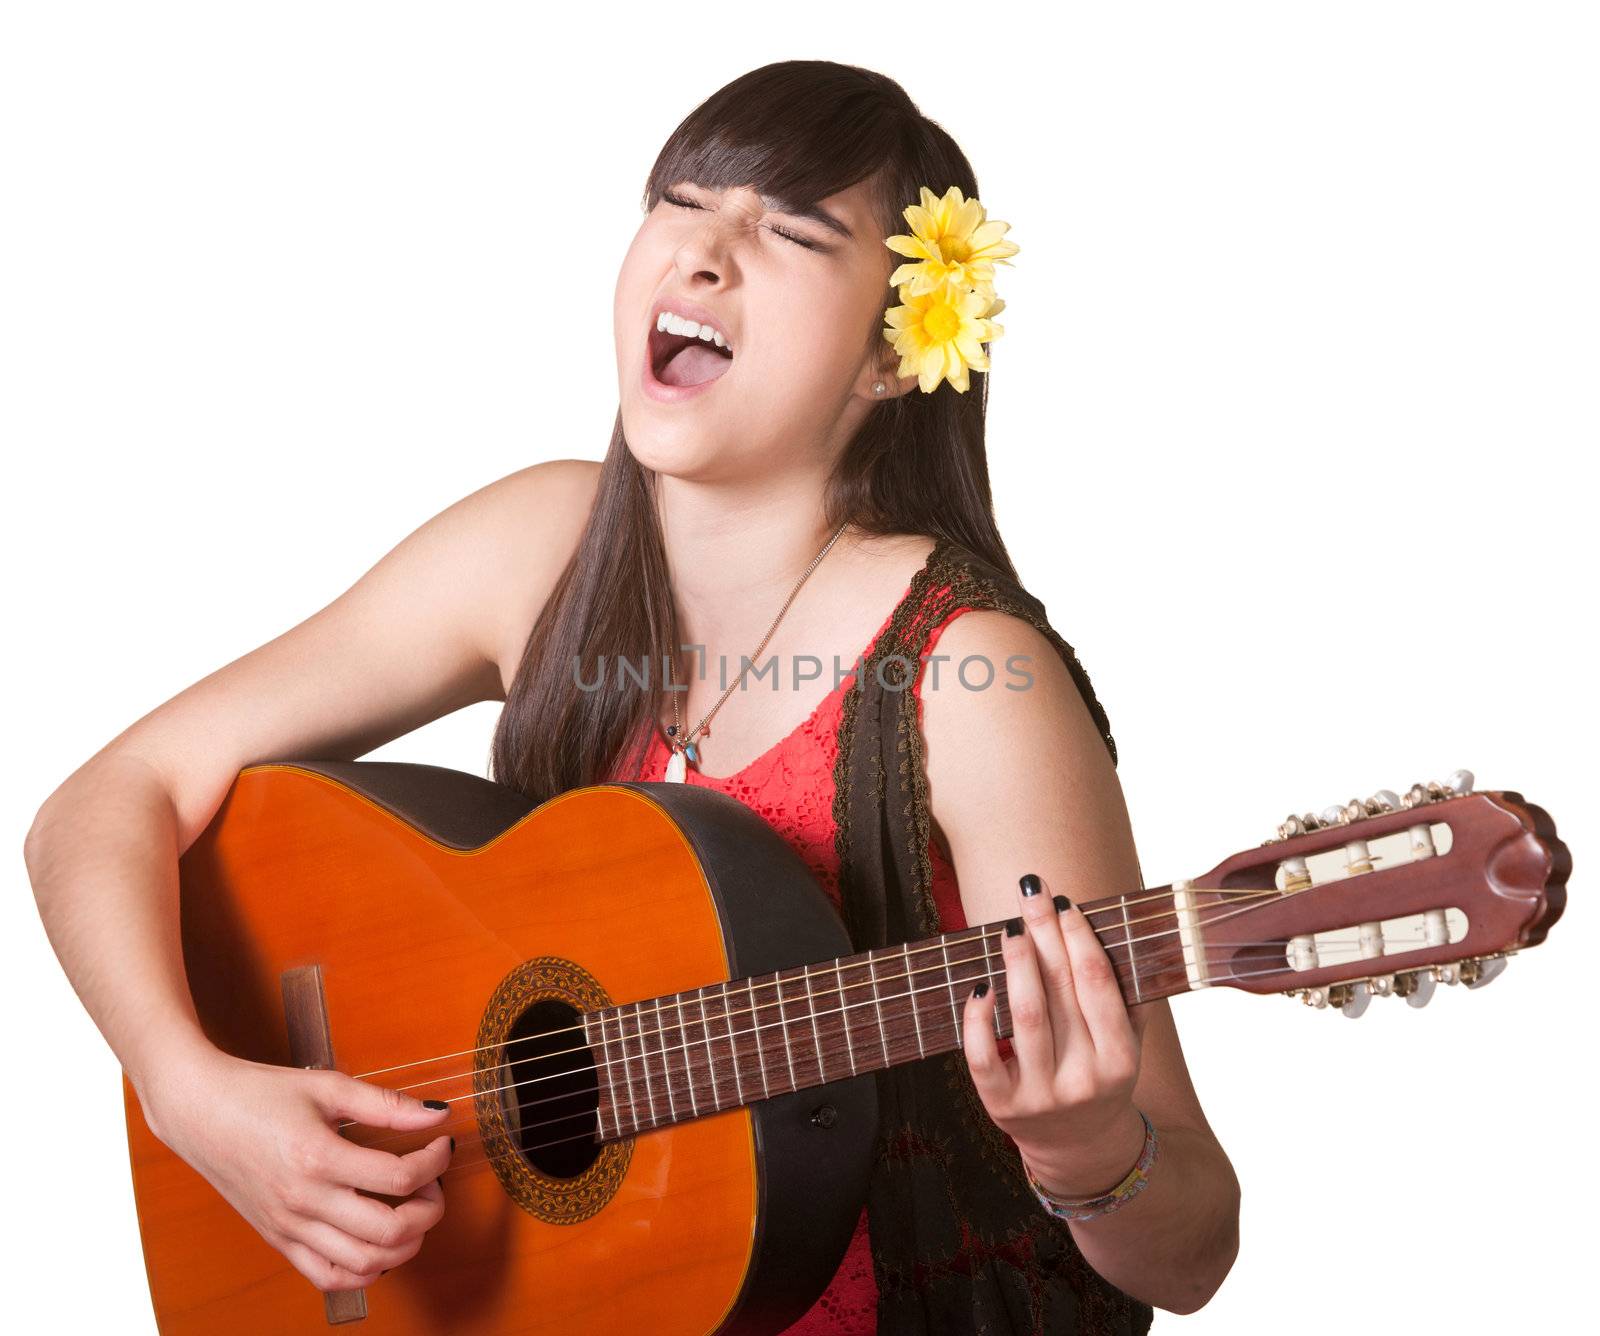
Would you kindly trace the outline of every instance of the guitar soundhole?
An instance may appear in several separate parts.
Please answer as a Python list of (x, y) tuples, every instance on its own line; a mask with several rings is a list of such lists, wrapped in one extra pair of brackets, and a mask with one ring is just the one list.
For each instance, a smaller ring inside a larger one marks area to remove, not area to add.
[(593, 1165), (603, 1147), (596, 1137), (599, 1096), (597, 1057), (586, 1045), (579, 1011), (563, 1001), (546, 998), (535, 1003), (516, 1017), (504, 1041), (504, 1057), (509, 1066), (502, 1098), (513, 1146), (534, 1168), (554, 1178), (574, 1178)]

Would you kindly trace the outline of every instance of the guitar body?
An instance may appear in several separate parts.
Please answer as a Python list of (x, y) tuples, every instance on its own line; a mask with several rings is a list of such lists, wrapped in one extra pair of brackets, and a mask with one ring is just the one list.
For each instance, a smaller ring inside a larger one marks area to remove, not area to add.
[[(511, 790), (464, 773), (428, 766), (363, 761), (254, 765), (240, 773), (212, 824), (180, 860), (182, 933), (188, 979), (205, 1032), (224, 1051), (259, 1062), (300, 1066), (319, 1038), (338, 1069), (396, 1089), (453, 1073), (411, 1094), (452, 1100), (446, 1127), (461, 1143), (445, 1180), (446, 1212), (415, 1258), (360, 1293), (330, 1304), (203, 1179), (151, 1135), (130, 1086), (124, 1088), (135, 1194), (155, 1313), (163, 1333), (300, 1333), (349, 1320), (357, 1330), (385, 1333), (763, 1332), (780, 1330), (806, 1310), (835, 1273), (864, 1201), (878, 1114), (871, 1072), (582, 1149), (592, 1162), (575, 1172), (549, 1173), (520, 1151), (499, 1082), (474, 1053), (502, 1040), (534, 1004), (567, 1004), (577, 1013), (848, 953), (844, 925), (797, 855), (755, 814), (727, 795), (683, 784), (614, 783), (570, 791), (534, 809)], [(349, 1128), (388, 1150), (410, 1150), (432, 1138)]]

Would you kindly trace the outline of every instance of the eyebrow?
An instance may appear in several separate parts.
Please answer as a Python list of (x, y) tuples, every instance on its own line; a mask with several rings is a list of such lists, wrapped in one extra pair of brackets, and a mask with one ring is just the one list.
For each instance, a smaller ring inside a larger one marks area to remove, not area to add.
[(785, 207), (783, 203), (774, 197), (762, 194), (761, 199), (764, 206), (770, 210), (783, 213), (789, 216), (815, 221), (848, 239), (854, 240), (854, 233), (843, 221), (816, 205), (798, 209)]

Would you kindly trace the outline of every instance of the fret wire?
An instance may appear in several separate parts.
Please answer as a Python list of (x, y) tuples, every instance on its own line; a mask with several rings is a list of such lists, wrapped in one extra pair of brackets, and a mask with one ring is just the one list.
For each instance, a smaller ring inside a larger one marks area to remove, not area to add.
[[(1001, 1033), (1000, 1011), (1001, 995), (998, 979), (992, 985), (995, 991), (995, 1004), (993, 1016), (993, 1021), (996, 1039), (1004, 1037)], [(990, 936), (986, 931), (981, 938), (984, 948), (984, 966), (986, 976), (992, 977), (994, 972), (991, 961), (990, 948)]]
[(961, 1012), (957, 1002), (954, 977), (951, 972), (951, 965), (947, 948), (948, 935), (942, 935), (939, 940), (947, 989), (951, 1003), (952, 1025), (953, 1032), (959, 1044), (961, 1037)]
[(723, 1016), (735, 1077), (739, 1106), (746, 1103), (743, 1093), (739, 1058), (733, 1037), (731, 1012), (727, 991), (727, 981), (723, 981), (721, 987), (723, 1006)]
[[(630, 1092), (630, 1101), (635, 1133), (639, 1132), (641, 1123), (640, 1106), (633, 1088), (631, 1073), (632, 1056), (628, 1050), (628, 1037), (626, 1033), (626, 1025), (627, 1013), (625, 1008), (617, 1007), (620, 1040), (622, 1044), (624, 1056), (624, 1069), (627, 1076)], [(648, 1078), (647, 1068), (643, 1075)], [(647, 1085), (647, 1105), (648, 1103), (648, 1083)]]
[[(908, 990), (908, 997), (916, 1032), (919, 1053), (919, 1057), (926, 1057), (926, 1051), (922, 1035), (920, 1020), (920, 1007), (912, 990)], [(909, 951), (909, 941), (903, 944), (903, 953), (906, 965), (907, 977), (911, 976), (912, 968)]]
[(790, 1089), (795, 1090), (802, 1088), (795, 1072), (793, 1054), (790, 1040), (789, 1025), (782, 988), (781, 970), (774, 973), (775, 986), (777, 992), (780, 1028), (784, 1042), (785, 1054), (791, 1082)]
[[(840, 1008), (841, 1023), (845, 1036), (848, 1056), (852, 1075), (857, 1074), (857, 1066), (853, 1049), (853, 1038), (851, 1028), (851, 1019), (848, 1010)], [(844, 981), (843, 966), (836, 962), (834, 967), (836, 979), (839, 985), (839, 997), (844, 998), (846, 985)]]
[(634, 1124), (634, 1131), (638, 1132), (639, 1122), (638, 1106), (631, 1076), (631, 1064), (628, 1058), (622, 1008), (613, 1008), (619, 1027), (619, 1038), (623, 1051), (623, 1064), (625, 1080), (628, 1089), (629, 1107)]
[(642, 999), (634, 1004), (634, 1015), (636, 1030), (636, 1037), (639, 1041), (641, 1064), (644, 1070), (650, 1113), (650, 1122), (655, 1125), (659, 1120), (654, 1100), (652, 1076), (647, 1046), (644, 1041), (644, 1033), (642, 1027)]
[(697, 990), (697, 998), (700, 1010), (703, 1040), (706, 1050), (708, 1071), (710, 1076), (713, 1096), (713, 1108), (720, 1110), (722, 1106), (717, 1084), (715, 1056), (711, 1046), (711, 1038), (705, 1010), (704, 988)]
[[(764, 1096), (770, 1098), (770, 1089), (768, 1081), (764, 1056), (764, 1044), (758, 1027), (756, 1031), (756, 1044), (761, 1073)], [(752, 1012), (756, 1006), (753, 992), (754, 976), (750, 976), (747, 982), (747, 991), (749, 995)]]
[(807, 1008), (810, 1018), (817, 1055), (819, 1084), (825, 1084), (827, 1079), (825, 1073), (825, 1049), (818, 1029), (815, 1003), (809, 975), (809, 966), (803, 966), (805, 984), (807, 996)]
[(1141, 987), (1137, 969), (1131, 925), (1128, 915), (1128, 901), (1124, 898), (1121, 902), (1121, 912), (1124, 934), (1127, 944), (1129, 955), (1128, 965), (1133, 977), (1136, 997), (1135, 1001), (1142, 1001)]
[(688, 1039), (688, 1033), (682, 1006), (682, 993), (675, 994), (675, 1004), (678, 1015), (679, 1033), (683, 1041), (682, 1048), (686, 1082), (691, 1104), (692, 1116), (698, 1117), (698, 1110), (695, 1092), (695, 1078), (690, 1057), (691, 1049)]
[(889, 1053), (887, 1032), (885, 1028), (881, 1005), (881, 999), (878, 992), (875, 968), (875, 955), (870, 950), (867, 954), (867, 965), (869, 972), (885, 1066), (892, 1065)]
[(658, 1038), (669, 1107), (669, 1119), (675, 1123), (677, 1118), (673, 1088), (674, 1082), (668, 1053), (666, 1028), (661, 1014), (660, 997), (655, 999), (656, 1022), (658, 1029)]
[[(640, 1130), (641, 1125), (650, 1125), (654, 1121), (649, 1115), (650, 1105), (648, 1079), (648, 1070), (641, 1061), (641, 1078), (646, 1087), (646, 1099), (643, 1104), (643, 1112), (637, 1099), (633, 1104), (635, 1132)], [(619, 1029), (622, 1034), (625, 1056), (625, 1068), (631, 1068), (631, 1062), (636, 1055), (628, 1054), (626, 1027), (628, 1012), (619, 1006), (618, 1011)]]
[[(602, 1021), (602, 1034), (609, 1049), (609, 1038), (607, 1034), (606, 1027), (608, 1020), (613, 1018), (617, 1008), (613, 1007), (601, 1011)], [(624, 1056), (621, 1060), (625, 1083), (626, 1083), (629, 1075), (624, 1051)], [(618, 1136), (622, 1135), (619, 1102), (618, 1109)], [(630, 1087), (628, 1098), (630, 1114), (633, 1106), (632, 1096)], [(621, 1033), (619, 1024), (619, 1048), (620, 1044)]]
[[(613, 1071), (610, 1059), (609, 1047), (605, 1034), (605, 1016), (603, 1011), (596, 1014), (601, 1026), (601, 1049), (606, 1061), (607, 1084), (612, 1112), (618, 1136), (621, 1137), (621, 1130)], [(584, 1036), (586, 1045), (592, 1045), (589, 1028), (589, 1016), (584, 1015)]]

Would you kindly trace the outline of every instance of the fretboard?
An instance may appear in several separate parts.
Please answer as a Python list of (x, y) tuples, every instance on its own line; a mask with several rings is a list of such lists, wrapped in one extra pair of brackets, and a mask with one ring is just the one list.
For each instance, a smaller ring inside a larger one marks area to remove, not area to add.
[[(951, 1051), (961, 1046), (964, 1006), (976, 982), (987, 978), (995, 991), (994, 1028), (999, 1039), (1011, 1035), (1011, 1017), (1005, 982), (1002, 922), (823, 962), (589, 1012), (583, 1018), (587, 1045), (596, 1053), (599, 1078), (599, 1139), (612, 1140), (802, 1089)], [(1170, 888), (1161, 887), (1087, 904), (1084, 911), (1113, 964), (1124, 998), (1130, 1005), (1176, 994), (1188, 986)]]

